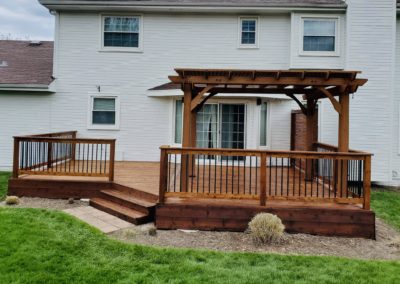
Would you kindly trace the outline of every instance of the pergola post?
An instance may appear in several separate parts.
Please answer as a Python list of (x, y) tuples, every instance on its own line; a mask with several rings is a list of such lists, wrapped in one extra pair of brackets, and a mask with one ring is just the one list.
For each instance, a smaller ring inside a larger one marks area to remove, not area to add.
[[(192, 95), (192, 88), (191, 84), (184, 83), (183, 86), (184, 97), (184, 101), (183, 108), (184, 106), (183, 117), (182, 143), (182, 147), (191, 147), (192, 145), (191, 131), (192, 125), (191, 120), (192, 122), (192, 113), (191, 109)], [(181, 155), (181, 167), (182, 165), (181, 174), (181, 192), (187, 192), (188, 186), (188, 180), (190, 171), (189, 166), (191, 164), (189, 160), (190, 160), (188, 155)]]
[[(349, 152), (349, 94), (345, 91), (339, 96), (340, 110), (339, 114), (338, 133), (338, 152)], [(341, 160), (343, 161), (339, 161), (337, 166), (338, 170), (337, 191), (340, 191), (340, 196), (344, 198), (347, 194), (347, 184), (348, 166), (347, 161)]]
[[(306, 151), (314, 151), (314, 143), (317, 142), (316, 132), (317, 124), (317, 117), (316, 104), (315, 100), (311, 99), (307, 99), (306, 122), (306, 134), (307, 132), (305, 144), (306, 144)], [(306, 180), (311, 181), (313, 180), (314, 176), (314, 169), (313, 165), (314, 165), (313, 161), (307, 158), (306, 163), (306, 169), (305, 176)]]

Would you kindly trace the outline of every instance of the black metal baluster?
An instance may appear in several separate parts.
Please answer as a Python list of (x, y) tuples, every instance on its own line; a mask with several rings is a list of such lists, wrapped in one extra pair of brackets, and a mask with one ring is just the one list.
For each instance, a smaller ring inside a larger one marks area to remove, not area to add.
[(272, 193), (272, 158), (270, 155), (269, 160), (269, 194), (271, 197)]
[(302, 160), (303, 159), (299, 158), (299, 196), (301, 196), (301, 179), (302, 171), (301, 173), (302, 165)]
[(281, 196), (283, 196), (283, 158), (281, 158)]
[(253, 157), (251, 155), (250, 157), (250, 164), (249, 173), (250, 177), (249, 178), (250, 194), (252, 193), (252, 161)]
[(176, 174), (177, 162), (177, 157), (176, 159), (177, 154), (174, 154), (174, 192), (176, 192), (176, 175), (177, 173)]

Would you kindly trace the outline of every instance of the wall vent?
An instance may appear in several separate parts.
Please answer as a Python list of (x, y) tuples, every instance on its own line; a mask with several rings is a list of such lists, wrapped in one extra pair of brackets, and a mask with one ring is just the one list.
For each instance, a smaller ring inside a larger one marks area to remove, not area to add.
[(7, 67), (8, 65), (7, 61), (1, 60), (0, 61), (0, 67)]

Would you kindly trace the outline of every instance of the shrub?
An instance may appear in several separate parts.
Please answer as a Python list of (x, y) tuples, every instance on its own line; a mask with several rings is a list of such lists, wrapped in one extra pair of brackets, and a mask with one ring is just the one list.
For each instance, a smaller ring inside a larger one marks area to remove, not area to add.
[(148, 229), (148, 233), (150, 236), (154, 236), (157, 235), (157, 228), (154, 226), (150, 226)]
[(16, 205), (20, 203), (19, 197), (15, 196), (7, 196), (5, 200), (5, 203), (8, 205)]
[(274, 242), (281, 240), (285, 228), (280, 218), (275, 215), (268, 213), (258, 213), (249, 223), (249, 231), (253, 239), (257, 243), (262, 243), (262, 244)]

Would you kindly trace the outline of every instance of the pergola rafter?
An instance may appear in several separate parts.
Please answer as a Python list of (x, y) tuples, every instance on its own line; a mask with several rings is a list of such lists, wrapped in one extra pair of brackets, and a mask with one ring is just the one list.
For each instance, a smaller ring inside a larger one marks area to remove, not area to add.
[[(242, 70), (220, 69), (175, 69), (178, 75), (169, 76), (170, 82), (180, 84), (184, 94), (183, 142), (182, 147), (196, 147), (196, 114), (207, 100), (219, 93), (238, 94), (281, 94), (289, 97), (297, 103), (302, 111), (307, 117), (307, 150), (312, 151), (312, 146), (315, 141), (312, 130), (317, 123), (316, 114), (316, 106), (319, 99), (329, 99), (339, 116), (338, 152), (349, 152), (349, 94), (356, 92), (359, 86), (363, 86), (368, 80), (356, 78), (360, 71), (316, 70)], [(307, 104), (303, 104), (295, 95), (302, 95)], [(347, 169), (339, 170), (343, 175), (347, 173)], [(342, 182), (348, 180), (343, 177)], [(182, 165), (186, 167), (191, 165)]]

